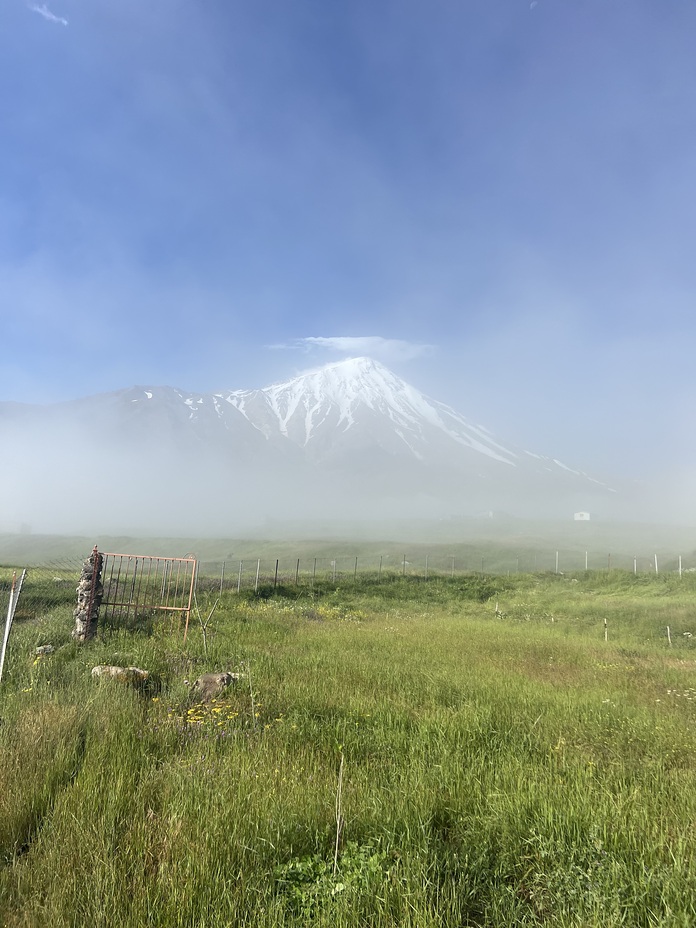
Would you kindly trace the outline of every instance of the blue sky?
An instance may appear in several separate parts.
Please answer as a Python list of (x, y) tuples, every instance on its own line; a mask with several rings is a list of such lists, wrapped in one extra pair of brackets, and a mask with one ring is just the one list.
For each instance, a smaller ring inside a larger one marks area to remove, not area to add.
[(696, 4), (688, 0), (357, 0), (339, 4), (316, 0), (4, 0), (0, 9), (0, 312), (1, 326), (0, 399), (50, 402), (140, 384), (166, 383), (193, 390), (256, 387), (350, 353), (373, 354), (422, 390), (509, 439), (587, 469), (648, 474), (689, 467), (696, 448), (693, 430), (696, 266)]

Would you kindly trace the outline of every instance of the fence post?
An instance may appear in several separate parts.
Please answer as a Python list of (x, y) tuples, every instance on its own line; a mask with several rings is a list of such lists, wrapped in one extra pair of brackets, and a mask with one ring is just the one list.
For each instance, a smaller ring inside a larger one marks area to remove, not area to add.
[(18, 584), (16, 578), (16, 572), (13, 572), (12, 581), (5, 627), (0, 655), (0, 682), (2, 678), (7, 646), (14, 618), (16, 608), (26, 574), (26, 569), (22, 572)]
[(77, 604), (74, 611), (75, 627), (72, 633), (73, 640), (84, 642), (93, 638), (96, 634), (99, 611), (103, 595), (103, 586), (101, 580), (103, 557), (95, 545), (89, 558), (84, 561), (80, 578), (77, 588)]
[(258, 559), (257, 562), (257, 566), (255, 582), (255, 592), (258, 592), (259, 579), (260, 567), (260, 559)]
[(237, 592), (239, 594), (241, 589), (242, 573), (243, 564), (243, 560), (240, 560), (239, 567), (238, 577)]

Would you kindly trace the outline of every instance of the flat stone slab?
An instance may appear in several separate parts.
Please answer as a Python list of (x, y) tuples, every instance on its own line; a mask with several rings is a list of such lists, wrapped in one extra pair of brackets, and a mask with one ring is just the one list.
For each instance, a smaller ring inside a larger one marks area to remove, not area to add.
[(91, 675), (95, 678), (101, 678), (112, 679), (124, 684), (133, 685), (140, 685), (149, 680), (150, 676), (149, 671), (134, 667), (123, 667), (112, 665), (98, 665), (92, 668)]

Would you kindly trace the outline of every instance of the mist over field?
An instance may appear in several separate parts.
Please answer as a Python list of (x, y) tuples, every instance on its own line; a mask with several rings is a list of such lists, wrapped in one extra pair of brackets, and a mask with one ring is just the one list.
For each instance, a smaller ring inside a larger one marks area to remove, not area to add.
[[(273, 466), (266, 458), (231, 464), (209, 449), (145, 436), (130, 447), (77, 418), (52, 424), (48, 418), (39, 429), (18, 424), (3, 429), (6, 440), (0, 462), (0, 482), (8, 489), (0, 515), (0, 532), (71, 535), (184, 536), (198, 538), (253, 537), (292, 537), (419, 538), (422, 542), (521, 531), (526, 523), (548, 523), (556, 534), (622, 526), (627, 542), (642, 523), (665, 523), (681, 529), (696, 522), (696, 498), (686, 492), (689, 474), (654, 484), (626, 479), (613, 482), (612, 492), (574, 492), (561, 507), (543, 491), (488, 495), (468, 490), (466, 479), (443, 482), (437, 474), (416, 480), (385, 464), (381, 454), (362, 456), (357, 469), (308, 469), (290, 456)], [(588, 510), (592, 519), (590, 525), (573, 525), (573, 513)]]
[[(316, 527), (469, 520), (491, 511), (518, 519), (571, 519), (575, 511), (588, 511), (595, 522), (696, 524), (696, 435), (693, 428), (696, 265), (686, 244), (694, 240), (696, 132), (687, 119), (696, 89), (693, 4), (630, 3), (505, 0), (480, 4), (300, 0), (265, 4), (72, 0), (35, 4), (6, 0), (0, 13), (0, 77), (13, 91), (0, 100), (0, 311), (3, 321), (3, 361), (0, 367), (0, 530), (224, 534), (295, 524), (301, 534)], [(471, 419), (465, 426), (449, 418), (436, 437), (431, 414), (408, 462), (392, 456), (411, 439), (403, 420), (360, 417), (360, 435), (348, 447), (340, 430), (351, 417), (324, 417), (337, 437), (282, 442), (284, 422), (251, 394), (324, 364), (364, 356), (376, 359), (420, 391)], [(126, 409), (144, 407), (143, 383), (177, 386), (197, 410), (196, 390), (208, 398), (193, 435), (172, 397), (128, 427)], [(237, 392), (255, 408), (253, 426), (228, 403), (221, 435), (210, 398)], [(478, 422), (524, 464), (525, 476), (511, 480), (491, 441), (468, 426)], [(480, 438), (488, 457), (455, 459), (445, 433), (470, 450)], [(89, 398), (136, 391), (102, 409)]]

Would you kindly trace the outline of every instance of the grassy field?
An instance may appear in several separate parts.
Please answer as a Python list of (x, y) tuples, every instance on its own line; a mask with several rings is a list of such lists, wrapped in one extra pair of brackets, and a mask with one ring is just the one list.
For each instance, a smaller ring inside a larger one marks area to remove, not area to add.
[[(17, 618), (0, 693), (0, 924), (9, 928), (36, 926), (196, 926), (200, 928), (295, 925), (356, 926), (693, 926), (696, 921), (696, 576), (642, 575), (613, 571), (568, 574), (370, 579), (236, 593), (200, 592), (197, 606), (207, 635), (194, 618), (187, 643), (165, 623), (102, 633), (83, 647), (71, 642), (71, 605), (58, 598), (42, 616)], [(205, 671), (239, 671), (242, 679), (212, 703), (197, 703), (186, 683)], [(136, 665), (152, 671), (154, 686), (139, 691), (89, 675), (98, 663)], [(35, 648), (50, 642), (55, 653), (37, 658)]]

